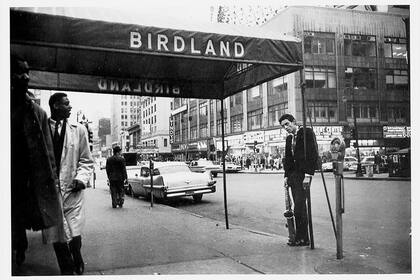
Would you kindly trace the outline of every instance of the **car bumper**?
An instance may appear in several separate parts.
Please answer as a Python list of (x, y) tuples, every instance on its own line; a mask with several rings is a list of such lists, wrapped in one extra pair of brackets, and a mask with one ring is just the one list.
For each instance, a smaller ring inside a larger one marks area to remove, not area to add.
[[(199, 194), (212, 193), (216, 192), (216, 185), (206, 186), (208, 185), (202, 185), (198, 186), (178, 187), (172, 188), (168, 188), (165, 186), (154, 186), (153, 189), (153, 193), (155, 197), (164, 199), (167, 198), (180, 197), (187, 196), (191, 196)], [(149, 194), (151, 193), (151, 189), (150, 185), (145, 185), (143, 186), (147, 193)]]

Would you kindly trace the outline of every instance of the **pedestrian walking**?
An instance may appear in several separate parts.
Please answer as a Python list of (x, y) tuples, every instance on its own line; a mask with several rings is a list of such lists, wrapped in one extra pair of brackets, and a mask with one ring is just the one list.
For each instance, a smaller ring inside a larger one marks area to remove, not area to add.
[[(284, 175), (287, 185), (291, 187), (294, 204), (294, 211), (296, 226), (296, 237), (294, 241), (289, 241), (288, 246), (309, 246), (307, 209), (306, 204), (305, 193), (303, 187), (303, 182), (306, 174), (313, 175), (315, 170), (317, 167), (317, 160), (318, 156), (316, 139), (314, 133), (311, 128), (306, 128), (305, 133), (303, 128), (298, 128), (295, 118), (289, 114), (283, 114), (279, 120), (280, 124), (289, 134), (286, 139), (285, 155), (284, 160)], [(304, 132), (306, 135), (306, 150), (304, 147)]]
[(29, 67), (27, 62), (18, 56), (11, 55), (11, 94), (10, 98), (11, 106), (10, 112), (11, 116), (11, 212), (12, 272), (15, 266), (19, 267), (25, 260), (25, 254), (28, 247), (28, 242), (25, 229), (31, 229), (35, 231), (42, 230), (62, 225), (62, 211), (59, 190), (59, 184), (56, 172), (53, 144), (48, 123), (48, 117), (45, 111), (41, 108), (30, 98), (28, 90), (29, 76)]
[(65, 93), (58, 92), (53, 94), (49, 100), (49, 104), (51, 112), (50, 125), (53, 137), (54, 149), (56, 164), (58, 168), (58, 175), (60, 182), (64, 216), (64, 229), (67, 242), (54, 242), (54, 248), (60, 268), (62, 274), (73, 274), (73, 270), (76, 274), (82, 275), (84, 271), (84, 262), (81, 254), (82, 240), (81, 236), (85, 222), (85, 215), (84, 210), (85, 206), (84, 191), (93, 172), (93, 159), (89, 147), (86, 127), (78, 123), (70, 124), (68, 121), (72, 108), (69, 100)]
[(125, 160), (121, 155), (121, 149), (118, 145), (113, 148), (113, 155), (107, 159), (106, 166), (106, 171), (108, 178), (110, 189), (112, 203), (112, 207), (115, 208), (118, 206), (121, 208), (123, 207), (124, 199), (124, 183), (127, 179), (127, 176)]
[(375, 170), (378, 175), (380, 172), (380, 166), (382, 162), (382, 159), (378, 151), (377, 151), (374, 157)]
[(272, 171), (274, 168), (274, 161), (275, 161), (273, 157), (270, 157), (269, 163), (270, 165)]

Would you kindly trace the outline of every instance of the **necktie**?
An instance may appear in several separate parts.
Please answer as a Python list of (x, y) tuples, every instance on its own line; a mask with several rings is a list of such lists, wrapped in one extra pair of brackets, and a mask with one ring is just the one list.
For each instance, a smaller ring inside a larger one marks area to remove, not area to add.
[(53, 142), (55, 148), (57, 148), (59, 144), (59, 139), (60, 137), (59, 132), (59, 128), (60, 122), (57, 121), (55, 124), (55, 129), (53, 137), (54, 144)]

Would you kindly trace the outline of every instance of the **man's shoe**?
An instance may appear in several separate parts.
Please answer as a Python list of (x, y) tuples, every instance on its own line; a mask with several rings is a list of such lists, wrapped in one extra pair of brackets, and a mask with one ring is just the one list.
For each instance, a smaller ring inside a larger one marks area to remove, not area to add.
[(295, 247), (300, 246), (307, 246), (311, 243), (307, 240), (296, 240), (298, 241), (288, 242), (287, 245)]

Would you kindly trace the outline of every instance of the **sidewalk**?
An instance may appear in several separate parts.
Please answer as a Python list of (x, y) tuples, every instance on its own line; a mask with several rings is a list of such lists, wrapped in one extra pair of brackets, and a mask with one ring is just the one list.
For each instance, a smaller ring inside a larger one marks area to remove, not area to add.
[[(373, 176), (369, 177), (365, 174), (363, 174), (363, 177), (356, 177), (356, 176), (355, 172), (351, 171), (344, 171), (343, 175), (345, 179), (364, 180), (377, 180), (398, 181), (411, 181), (411, 177), (389, 177), (389, 174), (387, 173), (373, 174)], [(260, 170), (256, 172), (255, 169), (246, 169), (239, 171), (239, 173), (258, 174), (284, 174), (284, 170), (282, 169), (278, 170), (274, 169), (275, 170), (268, 169)], [(331, 174), (333, 174), (333, 172), (324, 172), (324, 175)], [(318, 171), (314, 174), (319, 174), (322, 173)]]
[[(82, 252), (84, 256), (86, 275), (140, 275), (163, 274), (329, 274), (349, 274), (408, 273), (398, 269), (396, 264), (390, 263), (385, 259), (379, 259), (372, 256), (353, 255), (345, 250), (343, 260), (337, 260), (335, 251), (316, 247), (312, 250), (308, 247), (288, 247), (286, 237), (256, 231), (231, 224), (228, 230), (224, 221), (217, 221), (164, 205), (156, 203), (152, 209), (146, 200), (127, 198), (123, 209), (111, 209), (108, 192), (103, 189), (87, 189), (85, 193), (87, 201), (87, 223), (83, 238)], [(28, 232), (29, 246), (25, 263), (14, 274), (19, 275), (59, 275), (58, 268), (52, 246), (41, 244), (40, 232)]]

